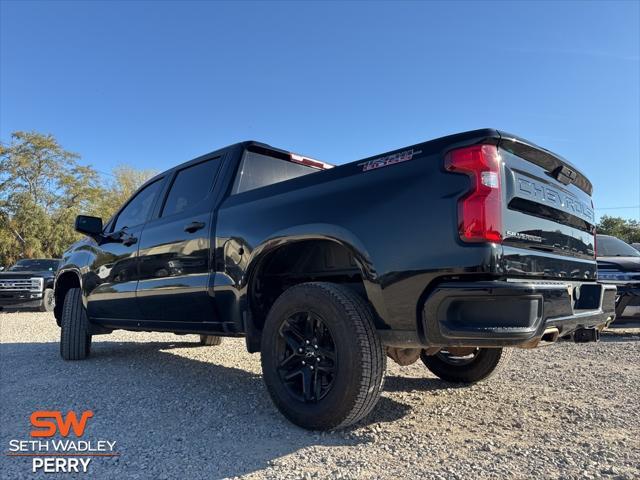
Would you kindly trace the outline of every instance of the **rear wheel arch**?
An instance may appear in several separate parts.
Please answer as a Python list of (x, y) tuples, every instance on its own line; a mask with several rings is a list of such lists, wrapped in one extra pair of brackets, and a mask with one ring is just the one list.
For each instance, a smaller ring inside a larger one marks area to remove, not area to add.
[(246, 322), (247, 347), (250, 352), (259, 352), (263, 325), (270, 308), (284, 291), (295, 285), (312, 281), (326, 281), (347, 286), (371, 305), (377, 321), (381, 322), (377, 302), (372, 301), (379, 289), (368, 255), (351, 243), (341, 239), (324, 236), (305, 236), (290, 238), (283, 242), (281, 237), (276, 244), (261, 246), (247, 270), (246, 280)]

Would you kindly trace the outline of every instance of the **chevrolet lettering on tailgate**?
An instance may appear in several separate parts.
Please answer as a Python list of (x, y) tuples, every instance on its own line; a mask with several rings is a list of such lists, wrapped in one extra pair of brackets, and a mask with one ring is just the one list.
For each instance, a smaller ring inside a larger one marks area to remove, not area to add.
[(549, 186), (541, 182), (535, 181), (521, 174), (516, 174), (517, 191), (519, 196), (542, 203), (548, 204), (555, 208), (579, 217), (590, 222), (594, 222), (594, 213), (592, 207), (561, 190)]

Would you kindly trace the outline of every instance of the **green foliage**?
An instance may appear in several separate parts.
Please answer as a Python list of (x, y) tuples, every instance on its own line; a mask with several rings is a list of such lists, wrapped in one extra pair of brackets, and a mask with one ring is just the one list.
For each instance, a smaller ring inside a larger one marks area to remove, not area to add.
[(113, 216), (124, 203), (145, 181), (154, 176), (156, 172), (152, 170), (138, 170), (126, 165), (120, 165), (113, 170), (112, 177), (103, 187), (103, 192), (101, 196), (94, 205), (95, 215), (102, 217), (105, 222)]
[(626, 219), (619, 217), (615, 217), (604, 215), (596, 227), (598, 233), (601, 234), (611, 235), (619, 238), (630, 244), (636, 242), (640, 242), (640, 222), (632, 219)]
[(45, 135), (35, 132), (13, 132), (9, 145), (0, 145), (0, 265), (7, 266), (24, 257), (59, 257), (68, 246), (80, 237), (73, 229), (75, 216), (80, 213), (95, 214), (107, 219), (151, 172), (139, 171), (129, 167), (120, 167), (114, 171), (114, 180), (103, 184), (97, 171), (90, 166), (83, 166), (78, 163), (79, 155), (65, 150), (52, 135)]

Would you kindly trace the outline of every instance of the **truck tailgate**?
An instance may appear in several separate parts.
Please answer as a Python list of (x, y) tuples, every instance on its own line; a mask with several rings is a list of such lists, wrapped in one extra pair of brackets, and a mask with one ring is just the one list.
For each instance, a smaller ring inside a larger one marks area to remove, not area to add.
[(555, 278), (582, 280), (596, 278), (595, 247), (595, 222), (590, 183), (582, 174), (560, 157), (545, 150), (504, 134), (498, 146), (503, 163), (503, 236), (504, 260), (502, 266), (506, 273), (512, 276)]

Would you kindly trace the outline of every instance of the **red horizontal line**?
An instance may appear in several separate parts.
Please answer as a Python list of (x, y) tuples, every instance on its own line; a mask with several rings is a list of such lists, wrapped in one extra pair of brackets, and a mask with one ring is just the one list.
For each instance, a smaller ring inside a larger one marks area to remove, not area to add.
[(118, 456), (121, 454), (117, 453), (48, 453), (44, 452), (42, 453), (5, 453), (6, 456), (35, 456), (39, 457), (58, 456), (69, 456), (73, 457), (78, 456), (103, 456), (107, 457)]

